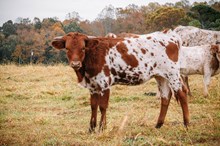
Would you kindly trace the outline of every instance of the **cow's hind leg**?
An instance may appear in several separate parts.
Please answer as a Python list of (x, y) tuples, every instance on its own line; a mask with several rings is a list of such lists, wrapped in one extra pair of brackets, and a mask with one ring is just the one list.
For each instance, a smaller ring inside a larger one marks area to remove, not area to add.
[(102, 96), (100, 96), (99, 108), (101, 112), (101, 118), (99, 126), (99, 130), (104, 130), (102, 129), (106, 128), (106, 112), (108, 105), (109, 98), (110, 92), (110, 90), (108, 89), (104, 91)]
[(183, 114), (183, 115), (184, 124), (187, 128), (189, 124), (189, 114), (188, 105), (188, 101), (186, 93), (185, 94), (184, 90), (178, 90), (175, 95), (179, 99), (181, 106)]
[(187, 90), (185, 86), (181, 81), (181, 79), (179, 75), (179, 73), (175, 74), (170, 74), (169, 78), (167, 79), (169, 79), (169, 83), (170, 87), (174, 90), (176, 99), (178, 99), (180, 102), (183, 114), (184, 125), (187, 127), (189, 124), (189, 116), (188, 103), (187, 94)]
[(170, 101), (170, 99), (172, 95), (172, 93), (169, 87), (167, 80), (163, 79), (165, 78), (160, 77), (156, 77), (156, 80), (158, 84), (158, 88), (160, 93), (161, 99), (161, 103), (160, 112), (157, 123), (155, 127), (158, 128), (159, 128), (163, 125), (165, 118), (165, 117), (167, 113), (168, 108)]

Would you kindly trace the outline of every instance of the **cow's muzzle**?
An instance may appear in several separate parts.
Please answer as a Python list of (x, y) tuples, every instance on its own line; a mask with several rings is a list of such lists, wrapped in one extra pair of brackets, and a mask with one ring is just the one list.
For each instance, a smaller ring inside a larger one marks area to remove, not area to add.
[(79, 61), (72, 61), (70, 64), (73, 69), (75, 70), (79, 70), (82, 66), (81, 62)]

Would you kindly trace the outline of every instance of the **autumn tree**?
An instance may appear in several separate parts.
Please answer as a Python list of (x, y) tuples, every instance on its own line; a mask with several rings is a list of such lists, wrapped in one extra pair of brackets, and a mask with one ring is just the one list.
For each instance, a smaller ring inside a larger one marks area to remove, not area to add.
[(181, 21), (185, 16), (186, 15), (184, 10), (182, 8), (166, 7), (162, 7), (157, 10), (153, 12), (148, 15), (146, 21), (146, 25), (147, 29), (151, 30), (152, 31), (156, 31), (161, 30), (167, 28), (171, 28), (180, 24)]
[[(62, 62), (62, 60), (65, 60), (66, 62), (66, 56), (60, 55), (61, 53), (62, 55), (64, 50), (60, 51), (52, 48), (51, 43), (54, 38), (58, 36), (63, 36), (65, 33), (63, 29), (63, 24), (55, 18), (56, 19), (50, 18), (43, 20), (42, 27), (40, 31), (40, 35), (43, 36), (44, 36), (44, 42), (43, 51), (44, 49), (42, 56), (42, 63), (49, 64), (53, 63)], [(64, 58), (59, 58), (62, 57)]]
[(91, 22), (88, 20), (83, 20), (85, 21), (81, 21), (79, 24), (80, 28), (84, 31), (82, 32), (88, 35), (94, 35)]
[(135, 33), (145, 33), (146, 31), (144, 24), (145, 14), (145, 10), (144, 8), (140, 8), (136, 5), (132, 4), (123, 9), (124, 8), (117, 8), (117, 10), (116, 17), (117, 17), (116, 21), (116, 25), (114, 27), (114, 32), (118, 33), (122, 32)]
[(22, 29), (23, 30), (18, 30), (17, 33), (19, 37), (18, 39), (18, 43), (16, 47), (16, 49), (13, 53), (14, 60), (15, 60), (21, 63), (29, 63), (31, 58), (31, 53), (34, 52), (34, 56), (36, 56), (38, 58), (40, 54), (39, 45), (42, 45), (38, 43), (41, 39), (39, 35), (39, 34), (32, 30)]
[(94, 20), (96, 21), (91, 22), (91, 26), (93, 33), (94, 36), (103, 36), (107, 33), (106, 32), (105, 28), (102, 22), (98, 20)]
[(217, 0), (211, 0), (209, 3), (210, 6), (217, 11), (220, 11), (220, 2)]

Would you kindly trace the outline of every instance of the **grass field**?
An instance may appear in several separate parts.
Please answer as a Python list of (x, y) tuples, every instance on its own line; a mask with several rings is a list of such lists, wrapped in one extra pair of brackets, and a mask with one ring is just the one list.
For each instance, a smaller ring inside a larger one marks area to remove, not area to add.
[(143, 85), (135, 86), (113, 86), (111, 92), (109, 107), (107, 113), (107, 129), (102, 132), (97, 131), (90, 135), (88, 131), (91, 111), (90, 112), (89, 91), (78, 86), (76, 76), (72, 69), (68, 66), (61, 65), (51, 66), (36, 65), (30, 66), (0, 65), (0, 145), (6, 146), (17, 145), (75, 145), (106, 145), (174, 145), (206, 145), (215, 146), (220, 145), (220, 75), (213, 77), (210, 87), (210, 97), (203, 98), (203, 87), (202, 76), (190, 76), (190, 83), (193, 97), (189, 97), (189, 106), (191, 121), (188, 131), (183, 126), (182, 114), (180, 105), (172, 98), (164, 126), (159, 129), (154, 128), (159, 114), (160, 100), (153, 96), (148, 96), (143, 93), (148, 92), (156, 92), (156, 84), (153, 79)]

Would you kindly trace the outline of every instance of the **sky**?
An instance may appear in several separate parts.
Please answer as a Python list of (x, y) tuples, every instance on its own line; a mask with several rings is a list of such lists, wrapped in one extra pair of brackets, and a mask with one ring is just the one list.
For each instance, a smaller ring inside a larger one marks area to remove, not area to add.
[[(34, 17), (37, 17), (41, 19), (39, 20), (43, 20), (43, 18), (53, 17), (57, 17), (60, 19), (59, 20), (63, 21), (68, 13), (70, 13), (74, 11), (79, 13), (80, 17), (84, 20), (86, 19), (92, 21), (96, 19), (94, 18), (97, 18), (99, 13), (107, 6), (112, 5), (116, 8), (120, 7), (124, 8), (130, 4), (134, 4), (139, 6), (146, 5), (150, 2), (157, 2), (161, 4), (165, 4), (167, 2), (175, 3), (181, 0), (0, 0), (0, 27), (5, 22), (9, 20), (15, 21), (18, 17), (26, 18), (30, 18), (32, 21)], [(196, 1), (197, 2), (203, 2), (208, 0), (189, 0), (191, 4)]]

